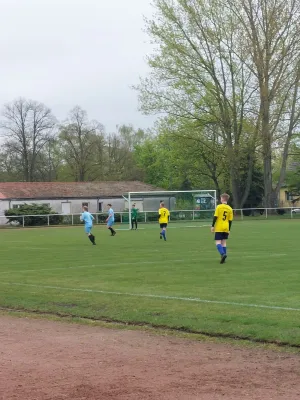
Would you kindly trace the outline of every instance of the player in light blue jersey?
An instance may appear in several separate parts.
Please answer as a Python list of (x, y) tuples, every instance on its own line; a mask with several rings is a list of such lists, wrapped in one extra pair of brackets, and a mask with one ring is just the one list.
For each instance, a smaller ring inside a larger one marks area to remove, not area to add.
[(95, 241), (95, 237), (91, 232), (93, 226), (93, 222), (94, 218), (92, 214), (88, 212), (88, 208), (87, 206), (83, 206), (83, 211), (79, 219), (85, 223), (85, 231), (88, 236), (89, 239), (93, 245), (96, 245)]
[(114, 212), (111, 204), (108, 204), (108, 218), (106, 219), (107, 227), (111, 232), (111, 236), (115, 236), (116, 235), (116, 231), (111, 227), (114, 225), (115, 220), (114, 216)]

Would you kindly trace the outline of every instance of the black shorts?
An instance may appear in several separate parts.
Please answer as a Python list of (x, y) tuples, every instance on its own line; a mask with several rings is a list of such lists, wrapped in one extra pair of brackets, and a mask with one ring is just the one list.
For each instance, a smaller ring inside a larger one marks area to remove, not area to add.
[(165, 223), (161, 223), (160, 226), (160, 228), (167, 228), (167, 225), (169, 224)]
[(227, 232), (215, 232), (215, 239), (216, 241), (223, 240), (227, 240), (229, 236), (229, 233)]

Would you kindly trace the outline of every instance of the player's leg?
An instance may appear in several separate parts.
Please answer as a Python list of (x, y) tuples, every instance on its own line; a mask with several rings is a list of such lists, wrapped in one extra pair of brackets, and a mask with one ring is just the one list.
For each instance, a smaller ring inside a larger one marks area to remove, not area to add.
[(215, 232), (215, 241), (216, 247), (221, 257), (221, 263), (224, 263), (226, 256), (223, 249), (222, 242), (224, 239), (223, 232)]
[(223, 255), (221, 257), (221, 262), (219, 263), (224, 264), (227, 257), (227, 245), (228, 233), (224, 232), (222, 235), (221, 245), (223, 250)]
[(221, 242), (223, 249), (223, 253), (226, 254), (227, 254), (227, 243), (226, 239), (223, 239)]
[(107, 225), (107, 226), (111, 233), (111, 236), (115, 236), (116, 235), (116, 231), (112, 228), (113, 224), (113, 222), (109, 222)]
[(162, 228), (161, 235), (164, 239), (165, 242), (166, 240), (166, 232), (167, 224), (162, 224)]
[(85, 226), (85, 231), (89, 239), (94, 246), (95, 242), (95, 238), (92, 234), (91, 231), (92, 227), (90, 226)]
[(220, 255), (223, 256), (224, 253), (222, 244), (222, 240), (218, 238), (220, 237), (217, 234), (215, 237), (215, 241), (216, 247)]
[(137, 220), (136, 218), (135, 220), (135, 229), (137, 230), (138, 225)]
[(131, 228), (133, 231), (134, 227), (134, 219), (131, 219)]
[(91, 231), (90, 235), (92, 244), (95, 245), (96, 245), (95, 241), (95, 237), (92, 233)]

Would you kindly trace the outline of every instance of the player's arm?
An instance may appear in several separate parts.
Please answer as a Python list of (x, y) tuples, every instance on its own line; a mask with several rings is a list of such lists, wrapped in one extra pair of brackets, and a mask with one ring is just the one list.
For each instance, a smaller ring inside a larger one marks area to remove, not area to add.
[(228, 221), (229, 223), (229, 232), (230, 232), (233, 220), (233, 211), (231, 211), (229, 217)]
[(214, 232), (215, 230), (215, 225), (218, 218), (218, 206), (215, 211), (215, 213), (213, 219), (211, 228), (211, 232)]
[(96, 219), (94, 217), (91, 213), (91, 219), (94, 220)]
[(158, 219), (162, 218), (161, 217), (161, 209), (159, 209), (158, 212)]

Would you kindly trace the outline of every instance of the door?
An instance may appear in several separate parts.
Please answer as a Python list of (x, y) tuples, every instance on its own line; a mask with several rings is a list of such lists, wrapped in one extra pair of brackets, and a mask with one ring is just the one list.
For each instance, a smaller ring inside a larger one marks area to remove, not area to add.
[(70, 214), (71, 212), (71, 203), (69, 202), (63, 202), (61, 203), (62, 205), (62, 214)]

